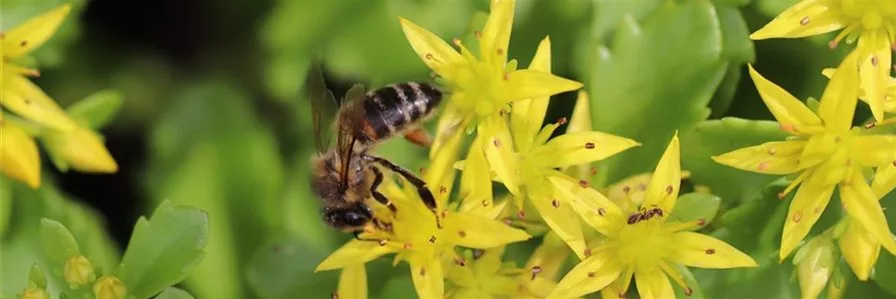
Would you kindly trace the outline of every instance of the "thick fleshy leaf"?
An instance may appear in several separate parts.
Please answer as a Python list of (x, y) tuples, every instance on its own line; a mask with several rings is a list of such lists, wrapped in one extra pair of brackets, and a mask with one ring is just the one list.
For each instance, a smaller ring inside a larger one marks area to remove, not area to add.
[(513, 72), (508, 75), (507, 83), (508, 93), (507, 100), (516, 100), (530, 98), (539, 98), (548, 97), (560, 93), (579, 89), (584, 85), (579, 82), (567, 79), (554, 75), (549, 72), (528, 69)]
[(482, 143), (482, 147), (490, 165), (490, 169), (495, 172), (497, 177), (513, 195), (517, 195), (519, 191), (518, 158), (513, 149), (512, 139), (504, 117), (493, 116), (486, 119), (479, 126), (479, 134), (486, 136)]
[(437, 257), (423, 261), (416, 259), (412, 259), (409, 261), (411, 274), (414, 286), (417, 292), (418, 298), (442, 298), (444, 295), (444, 276), (441, 263)]
[(673, 261), (691, 267), (715, 269), (723, 269), (745, 267), (757, 267), (758, 265), (753, 258), (730, 245), (720, 240), (710, 236), (694, 232), (682, 231), (674, 234), (672, 238), (672, 250), (670, 258)]
[(506, 60), (513, 22), (515, 6), (515, 0), (491, 0), (491, 6), (490, 13), (479, 39), (482, 59), (487, 62), (494, 64), (499, 64), (503, 65)]
[(622, 271), (622, 267), (610, 253), (609, 251), (598, 251), (593, 255), (578, 264), (564, 276), (553, 291), (548, 296), (548, 298), (571, 298), (581, 296), (599, 291), (617, 279)]
[(339, 277), (337, 296), (336, 298), (355, 299), (367, 299), (367, 278), (365, 266), (362, 262), (361, 264), (353, 265), (343, 268)]
[(32, 138), (20, 128), (7, 122), (0, 123), (0, 162), (0, 172), (13, 179), (24, 182), (29, 186), (36, 189), (40, 184), (40, 159), (38, 150), (36, 144)]
[(674, 291), (667, 275), (658, 268), (654, 268), (647, 271), (636, 271), (635, 273), (636, 285), (640, 298), (649, 299), (674, 298)]
[(827, 33), (844, 27), (844, 21), (836, 11), (831, 9), (826, 1), (822, 0), (803, 0), (782, 12), (774, 19), (762, 28), (752, 34), (750, 38), (756, 40), (775, 38), (797, 38)]
[(315, 272), (342, 268), (361, 263), (365, 263), (388, 253), (396, 252), (397, 248), (390, 246), (380, 246), (377, 242), (367, 241), (351, 240), (340, 248), (335, 251), (316, 267)]
[(845, 231), (838, 241), (840, 249), (844, 258), (858, 279), (862, 281), (868, 280), (872, 270), (878, 259), (880, 252), (880, 243), (859, 223), (854, 220), (849, 220)]
[(893, 191), (896, 187), (896, 160), (892, 163), (878, 168), (873, 181), (871, 187), (873, 191), (876, 195), (881, 197)]
[(71, 5), (66, 3), (59, 6), (43, 14), (30, 19), (19, 25), (7, 32), (4, 32), (0, 46), (2, 46), (4, 59), (8, 58), (13, 59), (26, 55), (43, 44), (52, 37), (71, 9)]
[(554, 187), (554, 194), (561, 202), (571, 205), (574, 211), (581, 216), (586, 223), (602, 234), (609, 236), (615, 236), (616, 226), (624, 217), (622, 210), (615, 204), (599, 192), (568, 177), (550, 176), (549, 179)]
[(655, 205), (664, 211), (671, 211), (675, 205), (681, 183), (680, 154), (680, 146), (678, 136), (676, 132), (663, 155), (659, 161), (646, 191), (645, 199), (642, 205), (649, 207)]
[(60, 265), (65, 263), (71, 257), (81, 254), (79, 247), (75, 238), (67, 228), (61, 223), (50, 219), (42, 218), (40, 225), (40, 236), (44, 247), (48, 256), (56, 263)]
[(789, 208), (787, 217), (784, 225), (779, 256), (780, 260), (784, 260), (805, 237), (821, 215), (829, 201), (836, 185), (815, 185), (805, 182), (800, 186), (791, 203)]
[(641, 145), (633, 140), (600, 132), (585, 132), (567, 133), (552, 139), (543, 146), (535, 148), (532, 154), (544, 156), (550, 163), (552, 167), (563, 168), (602, 160), (633, 147)]
[(871, 167), (883, 167), (887, 165), (896, 162), (896, 135), (867, 135), (856, 137), (855, 150), (853, 156), (856, 161), (862, 166)]
[(0, 97), (0, 105), (22, 117), (39, 124), (60, 131), (68, 131), (76, 128), (75, 122), (44, 92), (26, 78), (18, 75), (13, 75), (3, 79), (8, 81), (3, 83), (9, 84), (3, 87), (5, 89)]
[(502, 222), (481, 216), (464, 213), (451, 213), (443, 220), (444, 230), (451, 231), (445, 235), (451, 239), (447, 242), (465, 247), (472, 248), (486, 249), (507, 244), (526, 240), (532, 238), (525, 231), (511, 227)]
[(808, 107), (784, 89), (765, 78), (749, 64), (749, 72), (762, 99), (770, 111), (783, 128), (792, 127), (798, 128), (805, 126), (821, 126), (822, 122)]
[[(550, 99), (549, 97), (542, 97), (515, 101), (514, 100), (511, 112), (511, 127), (513, 131), (513, 137), (517, 150), (521, 152), (526, 152), (531, 148), (532, 142), (539, 131), (543, 123)], [(531, 62), (528, 69), (551, 73), (551, 44), (549, 38), (546, 38), (541, 41)]]
[(719, 210), (721, 199), (717, 196), (713, 194), (695, 192), (684, 194), (679, 197), (675, 206), (669, 216), (669, 221), (676, 221), (682, 223), (695, 222), (702, 223), (688, 230), (693, 231), (701, 229), (712, 222)]
[(403, 31), (408, 41), (414, 50), (427, 66), (442, 77), (448, 79), (452, 78), (452, 73), (450, 73), (450, 68), (467, 63), (462, 56), (443, 40), (433, 33), (417, 25), (406, 19), (400, 17), (399, 20)]
[(663, 1), (599, 1), (594, 3), (595, 13), (605, 17), (595, 21), (595, 27), (604, 26), (616, 29), (609, 35), (602, 31), (594, 33), (607, 36), (605, 46), (592, 47), (586, 55), (590, 58), (583, 73), (589, 74), (587, 90), (591, 93), (591, 112), (594, 130), (633, 139), (644, 145), (627, 151), (599, 163), (597, 172), (592, 183), (599, 186), (605, 186), (632, 175), (650, 171), (656, 165), (674, 131), (690, 127), (705, 119), (709, 114), (707, 107), (724, 76), (728, 63), (723, 61), (722, 36), (718, 12), (711, 1), (691, 1), (677, 2), (673, 5)]
[(547, 198), (532, 194), (530, 194), (531, 201), (545, 222), (551, 229), (555, 233), (567, 244), (580, 259), (585, 259), (585, 254), (586, 244), (584, 236), (582, 232), (579, 219), (568, 204), (563, 203), (560, 199)]
[(103, 127), (115, 118), (123, 104), (123, 93), (117, 90), (107, 89), (92, 94), (66, 108), (66, 112), (70, 115), (70, 117), (89, 129), (97, 130)]
[(806, 141), (777, 141), (773, 142), (769, 142), (756, 146), (747, 147), (739, 149), (717, 156), (711, 158), (718, 163), (746, 171), (767, 174), (783, 175), (795, 173), (800, 170), (799, 163), (801, 155), (806, 144)]
[(854, 169), (849, 181), (844, 182), (840, 187), (840, 194), (844, 207), (851, 218), (857, 222), (885, 248), (892, 254), (896, 254), (896, 243), (889, 229), (886, 218), (877, 197), (866, 182), (861, 170), (856, 168)]
[(864, 92), (864, 96), (870, 107), (873, 115), (876, 121), (880, 122), (884, 120), (884, 102), (890, 82), (890, 77), (892, 57), (891, 42), (883, 30), (871, 30), (863, 32), (859, 40), (857, 50), (859, 54), (859, 71), (861, 86)]
[(836, 133), (847, 133), (851, 128), (856, 106), (858, 101), (859, 91), (858, 55), (855, 50), (843, 60), (827, 85), (821, 98), (818, 110), (819, 117), (824, 121), (824, 125), (826, 129)]

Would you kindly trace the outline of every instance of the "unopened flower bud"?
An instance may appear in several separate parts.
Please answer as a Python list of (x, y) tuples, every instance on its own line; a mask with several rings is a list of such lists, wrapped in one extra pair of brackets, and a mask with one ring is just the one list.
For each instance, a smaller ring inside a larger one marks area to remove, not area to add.
[(95, 298), (100, 299), (123, 299), (127, 292), (127, 288), (117, 277), (113, 276), (104, 276), (99, 278), (93, 286), (93, 291)]
[(90, 129), (78, 127), (74, 130), (63, 132), (54, 132), (46, 135), (46, 142), (48, 149), (61, 157), (74, 169), (82, 172), (105, 173), (115, 173), (118, 169), (118, 165), (105, 146), (103, 142), (97, 134)]
[(94, 267), (90, 261), (83, 255), (77, 255), (69, 258), (64, 265), (64, 278), (67, 283), (72, 286), (77, 287), (85, 285), (92, 281), (95, 277)]
[(49, 295), (47, 291), (39, 288), (35, 288), (33, 287), (31, 288), (25, 289), (19, 296), (20, 299), (49, 299)]
[(24, 182), (31, 188), (37, 188), (40, 184), (40, 161), (37, 146), (33, 139), (22, 129), (8, 122), (0, 121), (0, 162), (0, 172), (13, 179)]
[(797, 265), (798, 276), (802, 298), (817, 298), (824, 289), (836, 265), (835, 246), (831, 238), (823, 235), (815, 238), (801, 248), (794, 260)]

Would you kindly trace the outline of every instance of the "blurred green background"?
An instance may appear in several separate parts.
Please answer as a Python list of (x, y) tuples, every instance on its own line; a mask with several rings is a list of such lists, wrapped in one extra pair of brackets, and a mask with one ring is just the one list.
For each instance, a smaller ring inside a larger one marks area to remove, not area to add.
[[(465, 37), (482, 26), (488, 11), (488, 0), (241, 0), (145, 1), (73, 0), (73, 11), (56, 36), (35, 54), (43, 76), (33, 80), (64, 107), (98, 90), (115, 89), (125, 96), (122, 111), (102, 133), (121, 170), (112, 176), (60, 173), (44, 162), (44, 186), (35, 192), (17, 183), (4, 182), (2, 189), (2, 294), (12, 294), (24, 287), (28, 265), (43, 258), (35, 233), (40, 216), (65, 222), (95, 259), (113, 261), (120, 253), (138, 216), (148, 214), (163, 200), (197, 206), (209, 212), (211, 232), (205, 258), (181, 286), (200, 298), (328, 298), (336, 286), (337, 271), (312, 274), (313, 267), (351, 236), (335, 232), (320, 222), (318, 201), (308, 191), (308, 163), (313, 151), (309, 103), (301, 92), (308, 66), (322, 64), (331, 88), (340, 96), (352, 82), (374, 87), (405, 80), (428, 80), (429, 72), (405, 40), (396, 17), (403, 16), (445, 38)], [(746, 72), (745, 62), (755, 62), (756, 70), (802, 99), (819, 96), (826, 81), (820, 70), (835, 66), (849, 47), (832, 50), (826, 46), (830, 36), (793, 40), (750, 41), (747, 37), (795, 0), (518, 0), (509, 55), (526, 67), (540, 39), (551, 36), (554, 73), (584, 82), (591, 97), (595, 129), (636, 139), (646, 145), (599, 164), (598, 185), (603, 186), (633, 174), (650, 171), (675, 128), (683, 130), (684, 167), (693, 171), (695, 183), (709, 185), (723, 200), (723, 210), (741, 209), (742, 218), (720, 216), (714, 233), (757, 258), (764, 268), (721, 275), (696, 272), (707, 298), (756, 298), (760, 292), (772, 298), (798, 298), (791, 264), (773, 261), (785, 205), (770, 199), (769, 177), (720, 169), (708, 162), (708, 155), (781, 137), (772, 126), (734, 121), (703, 121), (731, 116), (752, 119), (771, 119)], [(414, 298), (413, 289), (404, 263), (394, 268), (383, 258), (368, 265), (370, 295), (379, 298)], [(56, 0), (0, 0), (4, 30), (64, 2)], [(425, 165), (426, 151), (396, 139), (380, 147), (379, 153), (412, 170)], [(550, 121), (570, 114), (574, 92), (555, 96), (546, 119)], [(884, 296), (895, 285), (880, 282), (847, 289), (853, 295)], [(523, 262), (537, 241), (508, 252), (508, 258)], [(890, 264), (888, 278), (895, 278), (896, 258), (882, 251), (881, 263)], [(825, 228), (840, 217), (835, 210), (815, 226)], [(856, 123), (862, 123), (869, 113), (862, 105)]]

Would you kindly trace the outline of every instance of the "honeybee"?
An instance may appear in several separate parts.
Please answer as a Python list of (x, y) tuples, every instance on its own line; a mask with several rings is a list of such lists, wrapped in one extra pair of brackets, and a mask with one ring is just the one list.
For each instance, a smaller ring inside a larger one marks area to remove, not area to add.
[[(322, 216), (325, 223), (343, 232), (352, 232), (357, 238), (367, 224), (371, 223), (380, 228), (388, 226), (375, 218), (372, 210), (364, 201), (371, 197), (394, 212), (396, 208), (377, 188), (383, 181), (384, 175), (379, 166), (401, 175), (416, 188), (424, 204), (435, 214), (436, 205), (435, 198), (424, 181), (406, 169), (386, 159), (371, 154), (372, 149), (379, 143), (402, 133), (407, 139), (419, 145), (426, 146), (431, 142), (419, 124), (432, 114), (441, 101), (442, 91), (429, 84), (414, 82), (395, 84), (365, 93), (361, 84), (352, 85), (341, 102), (337, 104), (333, 93), (326, 88), (322, 75), (318, 69), (310, 74), (307, 86), (311, 101), (317, 153), (312, 159), (311, 187), (323, 203)], [(332, 150), (321, 136), (323, 109), (335, 103), (338, 107), (332, 124), (336, 138), (336, 146)]]

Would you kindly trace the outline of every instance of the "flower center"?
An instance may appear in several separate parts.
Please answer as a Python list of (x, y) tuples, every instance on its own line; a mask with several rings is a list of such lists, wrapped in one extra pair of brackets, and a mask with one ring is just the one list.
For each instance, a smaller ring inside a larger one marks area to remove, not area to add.
[(846, 17), (851, 18), (861, 25), (863, 30), (876, 30), (885, 28), (886, 24), (893, 24), (896, 20), (896, 2), (889, 0), (840, 0), (841, 10)]
[(850, 169), (855, 137), (853, 131), (845, 134), (824, 134), (816, 135), (810, 138), (801, 156), (801, 164), (814, 168), (814, 171), (819, 172), (812, 177), (819, 183), (826, 185), (834, 184), (843, 180)]
[(637, 268), (646, 269), (658, 264), (666, 257), (668, 252), (667, 248), (671, 241), (669, 233), (663, 230), (663, 221), (662, 216), (656, 216), (630, 224), (624, 224), (616, 240), (619, 246), (618, 251), (618, 255), (620, 262), (624, 265), (631, 265)]

